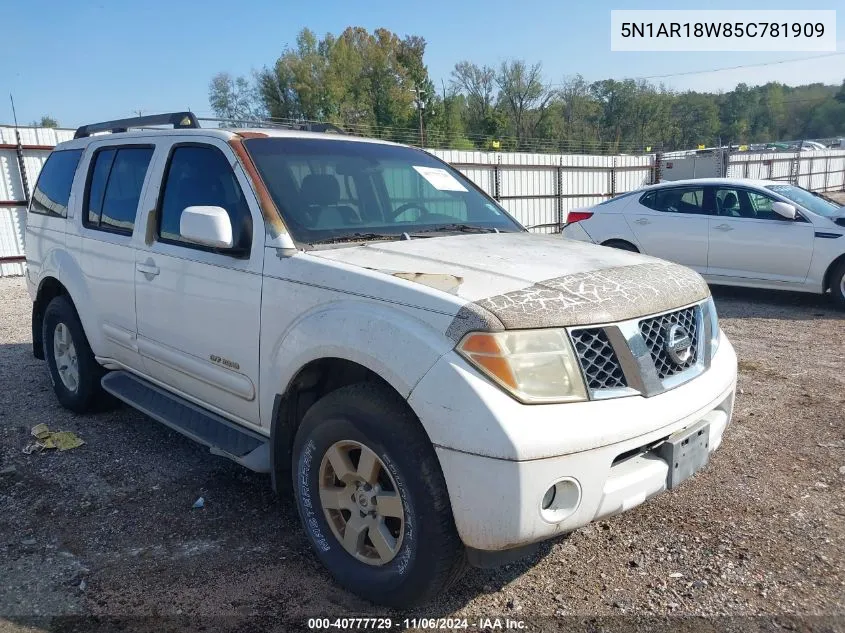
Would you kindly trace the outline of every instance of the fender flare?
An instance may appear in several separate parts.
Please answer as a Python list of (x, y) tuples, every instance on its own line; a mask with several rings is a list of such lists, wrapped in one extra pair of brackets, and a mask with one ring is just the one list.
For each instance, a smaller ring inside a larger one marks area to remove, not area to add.
[(40, 268), (36, 286), (39, 294), (47, 278), (54, 278), (65, 288), (75, 308), (92, 351), (96, 354), (103, 346), (101, 331), (96, 325), (98, 321), (91, 295), (83, 273), (77, 261), (65, 250), (61, 248), (54, 248), (45, 257)]
[[(343, 299), (320, 305), (304, 313), (282, 332), (262, 362), (265, 368), (261, 386), (277, 393), (286, 390), (300, 369), (312, 361), (327, 358), (339, 358), (362, 365), (377, 374), (406, 400), (417, 383), (442, 355), (454, 348), (453, 342), (426, 322), (412, 315), (409, 311), (386, 304), (352, 299)], [(319, 345), (313, 345), (312, 341), (319, 341)]]
[[(444, 354), (450, 351), (454, 344), (445, 334), (401, 308), (353, 299), (344, 299), (318, 306), (302, 315), (281, 334), (262, 360), (260, 398), (261, 418), (270, 422), (272, 474), (274, 489), (279, 487), (278, 474), (286, 469), (290, 456), (288, 447), (292, 444), (296, 429), (289, 424), (286, 397), (304, 368), (315, 361), (333, 359), (351, 362), (376, 375), (406, 400), (416, 385)], [(319, 341), (319, 345), (312, 345), (311, 341)], [(425, 430), (424, 421), (419, 420)]]

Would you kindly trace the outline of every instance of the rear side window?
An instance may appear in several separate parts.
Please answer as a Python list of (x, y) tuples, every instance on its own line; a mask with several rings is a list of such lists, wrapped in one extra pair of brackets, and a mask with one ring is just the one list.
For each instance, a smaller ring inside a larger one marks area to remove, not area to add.
[(84, 216), (86, 226), (116, 232), (131, 234), (133, 229), (144, 181), (153, 153), (153, 147), (122, 147), (101, 149), (93, 157), (85, 205), (86, 211)]
[(708, 206), (705, 200), (705, 191), (703, 187), (693, 187), (683, 188), (677, 188), (659, 189), (646, 194), (640, 199), (640, 203), (649, 208), (663, 212), (693, 214), (709, 214)]
[(82, 153), (82, 149), (55, 151), (49, 156), (40, 173), (32, 198), (29, 212), (63, 218), (67, 216), (67, 207), (74, 176), (77, 167)]
[(651, 209), (656, 210), (656, 192), (650, 192), (645, 194), (640, 198), (639, 202), (644, 206)]
[(247, 202), (230, 164), (225, 155), (217, 148), (210, 146), (185, 145), (176, 147), (172, 152), (164, 179), (160, 208), (159, 236), (162, 240), (202, 250), (210, 249), (183, 240), (180, 231), (180, 221), (183, 210), (190, 206), (217, 206), (226, 210), (231, 220), (233, 231), (234, 250), (247, 251), (251, 244), (252, 220)]

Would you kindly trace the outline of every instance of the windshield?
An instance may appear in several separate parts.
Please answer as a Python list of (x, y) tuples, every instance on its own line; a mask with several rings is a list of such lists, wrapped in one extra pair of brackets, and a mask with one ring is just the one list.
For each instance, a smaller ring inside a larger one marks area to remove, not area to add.
[(769, 185), (766, 188), (785, 197), (812, 212), (822, 216), (829, 217), (833, 216), (841, 212), (842, 207), (832, 202), (826, 200), (802, 188), (791, 185)]
[(401, 238), (405, 233), (409, 237), (428, 237), (455, 232), (511, 232), (525, 230), (499, 206), (454, 169), (423, 151), (407, 147), (355, 141), (302, 138), (256, 138), (243, 141), (294, 239), (309, 244)]

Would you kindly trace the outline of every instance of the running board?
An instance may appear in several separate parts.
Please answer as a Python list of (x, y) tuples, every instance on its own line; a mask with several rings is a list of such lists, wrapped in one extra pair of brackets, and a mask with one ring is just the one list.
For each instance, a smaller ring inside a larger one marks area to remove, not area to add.
[(101, 383), (104, 390), (157, 421), (199, 443), (209, 447), (212, 454), (226, 457), (253, 471), (264, 473), (270, 472), (269, 438), (239, 426), (216, 414), (190, 402), (130, 373), (123, 371), (111, 371), (103, 377)]

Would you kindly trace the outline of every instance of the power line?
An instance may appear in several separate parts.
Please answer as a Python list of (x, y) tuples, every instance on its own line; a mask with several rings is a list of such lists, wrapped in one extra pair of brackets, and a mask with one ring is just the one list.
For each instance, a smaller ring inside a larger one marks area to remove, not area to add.
[(703, 74), (748, 68), (760, 67), (774, 65), (832, 57), (836, 56), (845, 55), (845, 52), (836, 52), (819, 55), (760, 63), (739, 65), (735, 66), (693, 71), (688, 71), (658, 75), (635, 77), (633, 79), (655, 79), (680, 76)]
[[(673, 77), (712, 73), (733, 70), (783, 64), (831, 57), (845, 55), (845, 52), (835, 52), (818, 55), (774, 61), (715, 68), (656, 75), (628, 77), (628, 79), (642, 80), (657, 79)], [(546, 84), (550, 87), (560, 87), (568, 84), (563, 83)]]

